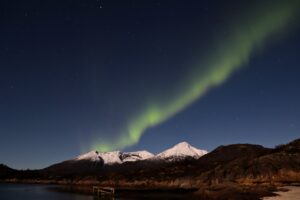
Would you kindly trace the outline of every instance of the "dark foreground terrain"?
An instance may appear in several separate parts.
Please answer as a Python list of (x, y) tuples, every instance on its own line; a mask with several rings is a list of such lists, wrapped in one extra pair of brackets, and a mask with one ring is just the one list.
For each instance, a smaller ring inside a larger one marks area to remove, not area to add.
[(261, 197), (270, 195), (275, 191), (278, 186), (287, 185), (299, 185), (300, 181), (300, 139), (299, 139), (284, 145), (280, 145), (273, 149), (263, 147), (259, 145), (243, 144), (237, 144), (218, 147), (213, 151), (198, 159), (187, 159), (175, 162), (147, 161), (130, 162), (116, 165), (107, 166), (96, 162), (86, 161), (65, 161), (40, 170), (29, 170), (21, 171), (12, 169), (4, 165), (0, 165), (0, 178), (1, 182), (60, 184), (64, 184), (73, 187), (67, 187), (66, 190), (71, 190), (80, 191), (84, 193), (90, 193), (91, 185), (98, 185), (115, 187), (120, 192), (156, 191), (160, 192), (164, 191), (168, 191), (184, 193), (192, 198), (203, 199), (258, 199)]

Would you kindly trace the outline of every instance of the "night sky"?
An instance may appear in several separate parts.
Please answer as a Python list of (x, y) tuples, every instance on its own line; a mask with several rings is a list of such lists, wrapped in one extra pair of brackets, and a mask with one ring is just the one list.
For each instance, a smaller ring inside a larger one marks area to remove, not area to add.
[(295, 0), (219, 1), (215, 0), (205, 1), (192, 0), (188, 1), (166, 0), (159, 1), (123, 0), (32, 0), (26, 1), (0, 0), (0, 162), (16, 168), (41, 168), (60, 161), (72, 158), (89, 150), (109, 151), (114, 150), (132, 151), (145, 149), (157, 153), (181, 141), (186, 141), (199, 148), (211, 151), (219, 145), (238, 143), (255, 143), (271, 147), (300, 137), (300, 31), (299, 20), (300, 2)]

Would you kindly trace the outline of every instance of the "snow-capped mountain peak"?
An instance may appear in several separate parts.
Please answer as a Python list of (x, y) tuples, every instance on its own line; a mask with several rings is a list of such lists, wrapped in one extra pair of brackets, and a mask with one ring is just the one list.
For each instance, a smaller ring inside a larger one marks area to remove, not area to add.
[(155, 157), (161, 159), (182, 158), (187, 157), (199, 158), (204, 155), (208, 153), (206, 150), (204, 150), (198, 149), (190, 145), (189, 143), (185, 142), (181, 142), (171, 148), (164, 151), (156, 155)]

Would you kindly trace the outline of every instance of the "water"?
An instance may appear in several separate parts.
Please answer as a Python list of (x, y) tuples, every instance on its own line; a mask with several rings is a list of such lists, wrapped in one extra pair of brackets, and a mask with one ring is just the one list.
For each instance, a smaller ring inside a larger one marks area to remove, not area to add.
[(76, 194), (72, 193), (66, 193), (56, 192), (55, 189), (58, 186), (44, 185), (35, 185), (13, 184), (0, 184), (0, 199), (3, 200), (95, 200), (92, 196)]
[(179, 199), (177, 200), (187, 199), (187, 194), (178, 194), (175, 192), (163, 192), (157, 193), (153, 192), (151, 193), (139, 192), (135, 192), (132, 194), (127, 194), (120, 197), (118, 196), (115, 198), (110, 197), (106, 198), (98, 198), (92, 195), (81, 194), (75, 193), (65, 189), (65, 187), (52, 185), (44, 185), (22, 184), (0, 184), (0, 200), (102, 200), (106, 199), (113, 200), (140, 200), (166, 199), (164, 200), (173, 199)]

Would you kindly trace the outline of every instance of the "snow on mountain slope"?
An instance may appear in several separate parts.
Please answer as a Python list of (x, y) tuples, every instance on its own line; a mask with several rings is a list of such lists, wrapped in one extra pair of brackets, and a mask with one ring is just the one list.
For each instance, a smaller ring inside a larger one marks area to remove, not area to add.
[(120, 164), (126, 162), (133, 162), (141, 160), (161, 160), (174, 161), (183, 159), (187, 157), (199, 158), (209, 152), (198, 149), (192, 146), (186, 142), (182, 142), (166, 150), (161, 153), (154, 155), (147, 151), (125, 152), (115, 151), (109, 152), (105, 152), (91, 151), (85, 154), (80, 155), (74, 159), (77, 161), (82, 160), (89, 160), (95, 162), (102, 162), (107, 165), (114, 164)]
[(154, 157), (154, 154), (153, 154), (149, 152), (144, 150), (144, 151), (128, 152), (123, 153), (122, 156), (122, 161), (125, 162), (132, 162), (140, 160), (144, 160)]
[(75, 158), (75, 160), (79, 161), (80, 160), (85, 160), (96, 161), (100, 161), (102, 159), (98, 152), (99, 151), (90, 151), (90, 152), (80, 155)]
[(104, 164), (111, 164), (118, 163), (122, 163), (121, 158), (120, 160), (121, 154), (121, 152), (119, 151), (105, 152), (91, 151), (89, 152), (81, 155), (75, 158), (75, 160), (82, 160), (99, 161), (103, 161)]
[(166, 150), (161, 153), (158, 154), (154, 157), (157, 159), (170, 159), (174, 158), (178, 159), (188, 157), (199, 158), (204, 155), (208, 153), (206, 150), (197, 149), (186, 142), (181, 142), (171, 148)]
[(131, 162), (140, 160), (144, 160), (150, 158), (154, 156), (153, 154), (147, 151), (126, 152), (114, 151), (110, 152), (106, 152), (90, 151), (90, 152), (80, 155), (74, 159), (77, 160), (89, 160), (94, 162), (97, 161), (103, 161), (104, 164), (110, 164), (127, 162)]
[(100, 152), (99, 154), (102, 158), (104, 162), (104, 164), (109, 164), (120, 163), (118, 164), (122, 163), (121, 158), (121, 152), (119, 151), (113, 151), (111, 152)]

